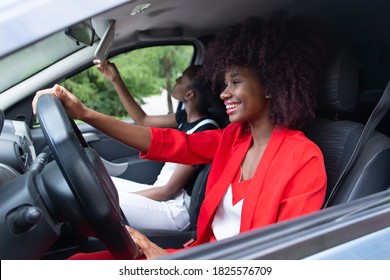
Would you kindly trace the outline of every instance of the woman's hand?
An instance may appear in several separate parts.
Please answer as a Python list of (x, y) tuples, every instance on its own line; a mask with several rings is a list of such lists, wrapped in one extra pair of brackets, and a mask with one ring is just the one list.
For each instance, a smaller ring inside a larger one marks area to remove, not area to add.
[(140, 248), (139, 257), (146, 256), (147, 259), (154, 259), (161, 256), (168, 254), (168, 252), (149, 240), (146, 236), (139, 232), (128, 226), (126, 226), (127, 229), (134, 241), (139, 247)]
[(69, 117), (75, 119), (83, 119), (83, 117), (86, 113), (88, 109), (85, 105), (78, 100), (73, 94), (63, 87), (56, 84), (56, 85), (51, 88), (38, 91), (35, 96), (32, 103), (33, 113), (36, 114), (36, 107), (39, 97), (45, 94), (52, 94), (59, 98), (61, 101)]
[(113, 82), (120, 77), (119, 72), (115, 65), (109, 61), (102, 61), (98, 59), (96, 59), (92, 61), (96, 66), (96, 67), (106, 78), (112, 82)]

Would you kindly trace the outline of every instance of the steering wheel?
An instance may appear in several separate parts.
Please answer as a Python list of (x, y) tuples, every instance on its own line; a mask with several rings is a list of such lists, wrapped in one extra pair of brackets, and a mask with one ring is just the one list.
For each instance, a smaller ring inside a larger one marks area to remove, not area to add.
[[(54, 157), (77, 202), (78, 205), (83, 212), (89, 225), (94, 231), (96, 235), (106, 246), (111, 253), (118, 259), (134, 259), (137, 255), (138, 247), (128, 233), (125, 227), (125, 222), (121, 213), (117, 191), (105, 167), (97, 153), (90, 148), (82, 147), (87, 145), (85, 141), (73, 120), (69, 119), (59, 99), (51, 94), (45, 94), (40, 97), (37, 103), (37, 114), (42, 130)], [(95, 152), (95, 156), (91, 155)]]

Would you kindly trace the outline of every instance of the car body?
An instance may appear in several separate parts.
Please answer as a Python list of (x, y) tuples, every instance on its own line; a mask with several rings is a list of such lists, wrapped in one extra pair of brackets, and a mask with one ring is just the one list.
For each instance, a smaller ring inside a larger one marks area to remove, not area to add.
[[(115, 20), (115, 30), (100, 56), (111, 58), (121, 54), (152, 46), (173, 45), (190, 45), (194, 48), (190, 63), (201, 63), (208, 41), (222, 28), (253, 16), (266, 17), (273, 13), (284, 11), (293, 14), (309, 15), (324, 23), (338, 40), (352, 49), (358, 60), (359, 83), (355, 93), (359, 94), (355, 111), (337, 115), (339, 119), (365, 124), (390, 79), (390, 18), (386, 15), (390, 9), (389, 0), (222, 0), (208, 1), (204, 0), (124, 1), (54, 1), (10, 1), (0, 6), (1, 24), (0, 71), (2, 78), (0, 85), (0, 109), (4, 112), (5, 122), (0, 139), (1, 156), (0, 191), (0, 252), (2, 259), (65, 259), (75, 252), (100, 250), (106, 248), (93, 237), (96, 233), (81, 212), (66, 179), (50, 155), (48, 139), (59, 131), (44, 133), (40, 127), (35, 126), (31, 103), (36, 91), (64, 81), (77, 73), (93, 66), (92, 62), (110, 24)], [(381, 188), (344, 199), (315, 213), (266, 227), (221, 241), (205, 244), (164, 257), (166, 259), (390, 259), (390, 191)], [(139, 159), (137, 152), (86, 124), (77, 124), (90, 147), (104, 160), (105, 168), (99, 167), (95, 173), (123, 169), (127, 178), (147, 182), (153, 179), (143, 173), (154, 174), (162, 164)], [(64, 29), (89, 18), (98, 36), (91, 46), (78, 45), (64, 35)], [(374, 129), (385, 144), (390, 135), (387, 108)], [(367, 185), (367, 189), (375, 189), (376, 181), (364, 182), (347, 182), (350, 188), (359, 183)], [(377, 160), (382, 168), (390, 171), (390, 163), (385, 156)], [(35, 220), (29, 224), (18, 218), (27, 212)], [(45, 184), (57, 186), (54, 194), (42, 189)], [(53, 158), (59, 160), (67, 154), (73, 157), (70, 149)], [(63, 213), (73, 208), (78, 210), (69, 217)], [(53, 54), (48, 55), (50, 41)], [(113, 205), (108, 205), (109, 209), (119, 210)], [(387, 176), (380, 171), (376, 177)], [(363, 145), (363, 150), (369, 147), (370, 143)], [(95, 164), (100, 164), (95, 154)], [(42, 117), (50, 120), (50, 114)], [(68, 205), (47, 205), (51, 203)], [(111, 236), (108, 243), (114, 243)]]

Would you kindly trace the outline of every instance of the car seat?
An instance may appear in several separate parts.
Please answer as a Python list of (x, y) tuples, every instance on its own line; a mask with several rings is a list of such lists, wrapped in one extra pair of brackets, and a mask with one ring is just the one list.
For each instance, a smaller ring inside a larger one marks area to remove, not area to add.
[[(343, 45), (335, 50), (331, 59), (323, 81), (323, 85), (318, 97), (318, 110), (316, 119), (309, 124), (304, 131), (307, 137), (316, 143), (323, 152), (328, 181), (327, 186), (326, 200), (323, 207), (327, 207), (346, 202), (384, 190), (390, 187), (390, 173), (388, 169), (390, 165), (390, 138), (376, 131), (371, 134), (347, 172), (343, 174), (358, 142), (365, 125), (354, 121), (339, 118), (342, 116), (354, 111), (358, 95), (358, 75), (356, 63), (352, 51)], [(380, 108), (387, 112), (389, 108)], [(343, 176), (342, 181), (339, 176)]]

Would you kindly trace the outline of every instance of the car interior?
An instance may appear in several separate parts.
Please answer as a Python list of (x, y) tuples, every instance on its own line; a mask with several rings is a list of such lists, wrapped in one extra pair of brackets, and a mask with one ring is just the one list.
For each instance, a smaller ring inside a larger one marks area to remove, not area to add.
[[(58, 101), (48, 98), (42, 99), (38, 116), (40, 126), (36, 125), (30, 104), (36, 91), (61, 82), (93, 66), (92, 58), (111, 59), (124, 53), (153, 46), (188, 44), (195, 48), (191, 63), (200, 64), (208, 43), (222, 27), (252, 16), (268, 16), (281, 11), (312, 16), (322, 22), (336, 37), (319, 92), (316, 116), (303, 131), (323, 152), (328, 179), (326, 199), (322, 210), (317, 213), (268, 227), (230, 239), (199, 246), (164, 258), (169, 259), (236, 259), (240, 258), (289, 259), (304, 258), (315, 253), (390, 226), (389, 210), (377, 214), (374, 227), (360, 215), (346, 233), (342, 232), (343, 222), (340, 218), (355, 213), (362, 213), (380, 200), (388, 206), (390, 179), (390, 132), (389, 128), (390, 86), (390, 19), (387, 15), (390, 5), (387, 0), (334, 0), (224, 1), (144, 1), (138, 0), (129, 2), (78, 23), (88, 26), (98, 37), (88, 35), (84, 47), (1, 92), (0, 97), (0, 223), (0, 259), (65, 259), (77, 252), (91, 252), (108, 249), (121, 259), (133, 258), (136, 247), (123, 228), (123, 220), (115, 187), (108, 176), (117, 176), (142, 183), (150, 183), (156, 179), (163, 163), (140, 159), (137, 151), (113, 139), (89, 125), (69, 120)], [(140, 230), (153, 241), (164, 248), (180, 248), (196, 239), (197, 218), (202, 201), (210, 165), (204, 165), (193, 181), (190, 208), (190, 227), (184, 231)], [(210, 111), (223, 128), (229, 124), (227, 116), (222, 108), (212, 107)], [(303, 246), (290, 240), (299, 240), (304, 234), (311, 245)], [(72, 28), (63, 31), (78, 44)], [(340, 219), (338, 230), (326, 225)], [(279, 248), (280, 241), (287, 246), (285, 251)], [(90, 185), (100, 186), (91, 191)], [(74, 163), (80, 160), (82, 168)]]
[[(344, 46), (336, 48), (334, 58), (330, 60), (329, 69), (324, 78), (323, 87), (318, 98), (318, 107), (319, 115), (305, 130), (306, 135), (320, 147), (324, 156), (328, 182), (325, 207), (343, 203), (381, 191), (386, 190), (390, 184), (390, 178), (387, 171), (387, 167), (389, 162), (390, 140), (387, 136), (375, 130), (377, 123), (371, 121), (364, 124), (351, 120), (337, 119), (337, 115), (347, 112), (353, 112), (357, 103), (358, 93), (358, 75), (357, 64), (353, 55), (349, 49)], [(378, 122), (388, 110), (390, 104), (387, 104), (379, 109)], [(365, 143), (360, 143), (364, 131)], [(365, 131), (370, 128), (370, 132)], [(373, 187), (368, 188), (368, 184)]]

